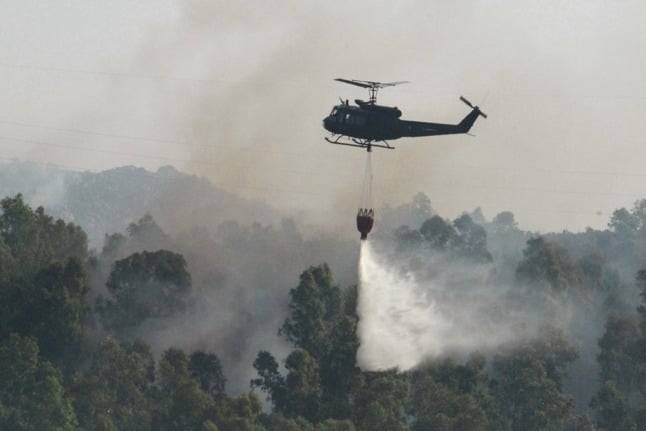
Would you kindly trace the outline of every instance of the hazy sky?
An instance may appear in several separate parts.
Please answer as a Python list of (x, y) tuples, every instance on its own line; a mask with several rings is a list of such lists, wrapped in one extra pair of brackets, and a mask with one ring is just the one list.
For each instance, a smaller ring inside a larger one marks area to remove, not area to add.
[(613, 210), (646, 196), (645, 141), (646, 89), (646, 3), (642, 1), (415, 1), (381, 2), (292, 1), (250, 2), (174, 0), (125, 1), (71, 0), (51, 2), (36, 0), (0, 0), (0, 158), (47, 162), (79, 170), (99, 170), (131, 163), (151, 169), (167, 164), (211, 178), (218, 185), (244, 196), (260, 198), (278, 208), (352, 217), (360, 197), (365, 155), (361, 150), (325, 144), (321, 120), (339, 98), (367, 98), (364, 90), (334, 82), (333, 78), (412, 82), (380, 92), (379, 103), (399, 106), (407, 119), (457, 123), (469, 110), (457, 98), (463, 94), (490, 116), (474, 124), (474, 137), (463, 135), (394, 141), (397, 150), (373, 152), (374, 204), (407, 202), (415, 192), (424, 191), (441, 214), (450, 218), (480, 206), (487, 217), (511, 209), (522, 228), (536, 230), (604, 228)]

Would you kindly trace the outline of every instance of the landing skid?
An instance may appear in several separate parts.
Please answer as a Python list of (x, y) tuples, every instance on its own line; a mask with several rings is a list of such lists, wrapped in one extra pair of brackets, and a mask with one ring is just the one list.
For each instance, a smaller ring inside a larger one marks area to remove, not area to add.
[(364, 148), (370, 153), (373, 146), (374, 147), (389, 149), (395, 149), (395, 147), (389, 145), (385, 140), (379, 141), (375, 144), (373, 140), (368, 140), (351, 138), (351, 142), (342, 140), (345, 135), (339, 135), (333, 140), (326, 137), (324, 139), (328, 142), (333, 144)]

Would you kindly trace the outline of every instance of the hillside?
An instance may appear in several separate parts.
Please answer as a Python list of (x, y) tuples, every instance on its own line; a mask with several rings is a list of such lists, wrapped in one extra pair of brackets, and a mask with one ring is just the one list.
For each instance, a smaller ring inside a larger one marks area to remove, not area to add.
[[(300, 222), (281, 218), (271, 208), (223, 192), (209, 182), (168, 167), (153, 173), (129, 166), (95, 174), (13, 163), (1, 166), (0, 177), (5, 194), (0, 217), (0, 358), (8, 371), (1, 375), (9, 384), (0, 389), (0, 425), (7, 429), (47, 429), (56, 424), (72, 429), (167, 429), (346, 430), (499, 429), (636, 430), (646, 427), (645, 377), (646, 313), (646, 199), (614, 212), (606, 229), (540, 234), (520, 230), (511, 211), (502, 212), (489, 221), (478, 209), (451, 220), (435, 212), (427, 195), (417, 193), (408, 204), (378, 209), (379, 230), (359, 246), (357, 236), (346, 238), (303, 227)], [(89, 251), (85, 224), (97, 245)], [(38, 401), (30, 404), (28, 394), (37, 394)], [(24, 420), (31, 428), (16, 428)]]
[(223, 221), (236, 220), (245, 225), (257, 221), (272, 223), (280, 220), (279, 213), (265, 204), (240, 198), (219, 188), (206, 179), (182, 173), (170, 166), (163, 167), (154, 172), (132, 166), (126, 166), (99, 172), (78, 172), (65, 170), (55, 166), (16, 162), (0, 164), (0, 196), (14, 196), (20, 192), (32, 207), (43, 206), (50, 215), (82, 226), (87, 234), (91, 248), (101, 248), (105, 234), (124, 231), (128, 225), (148, 213), (169, 233), (176, 233), (195, 226), (209, 226), (214, 228)]

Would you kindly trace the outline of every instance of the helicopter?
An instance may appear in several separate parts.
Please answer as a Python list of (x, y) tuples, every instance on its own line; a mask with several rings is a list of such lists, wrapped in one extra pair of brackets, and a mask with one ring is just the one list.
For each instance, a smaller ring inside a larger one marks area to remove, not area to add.
[(386, 83), (336, 78), (336, 81), (369, 89), (369, 101), (355, 99), (356, 106), (349, 104), (348, 100), (343, 101), (338, 105), (334, 106), (330, 114), (323, 121), (323, 127), (332, 133), (332, 139), (325, 137), (326, 142), (334, 144), (365, 148), (370, 152), (373, 147), (395, 149), (386, 141), (407, 137), (417, 137), (468, 133), (474, 123), (479, 116), (487, 118), (486, 114), (461, 95), (459, 99), (473, 109), (457, 124), (448, 124), (401, 120), (402, 111), (395, 107), (385, 106), (376, 104), (378, 89), (408, 83), (404, 81)]

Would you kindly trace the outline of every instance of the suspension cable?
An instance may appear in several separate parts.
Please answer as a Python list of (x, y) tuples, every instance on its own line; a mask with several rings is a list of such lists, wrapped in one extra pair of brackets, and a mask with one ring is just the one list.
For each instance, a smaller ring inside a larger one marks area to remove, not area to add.
[(372, 183), (373, 179), (372, 168), (371, 156), (372, 152), (367, 152), (367, 156), (364, 174), (364, 177), (360, 208), (368, 209), (372, 209)]

